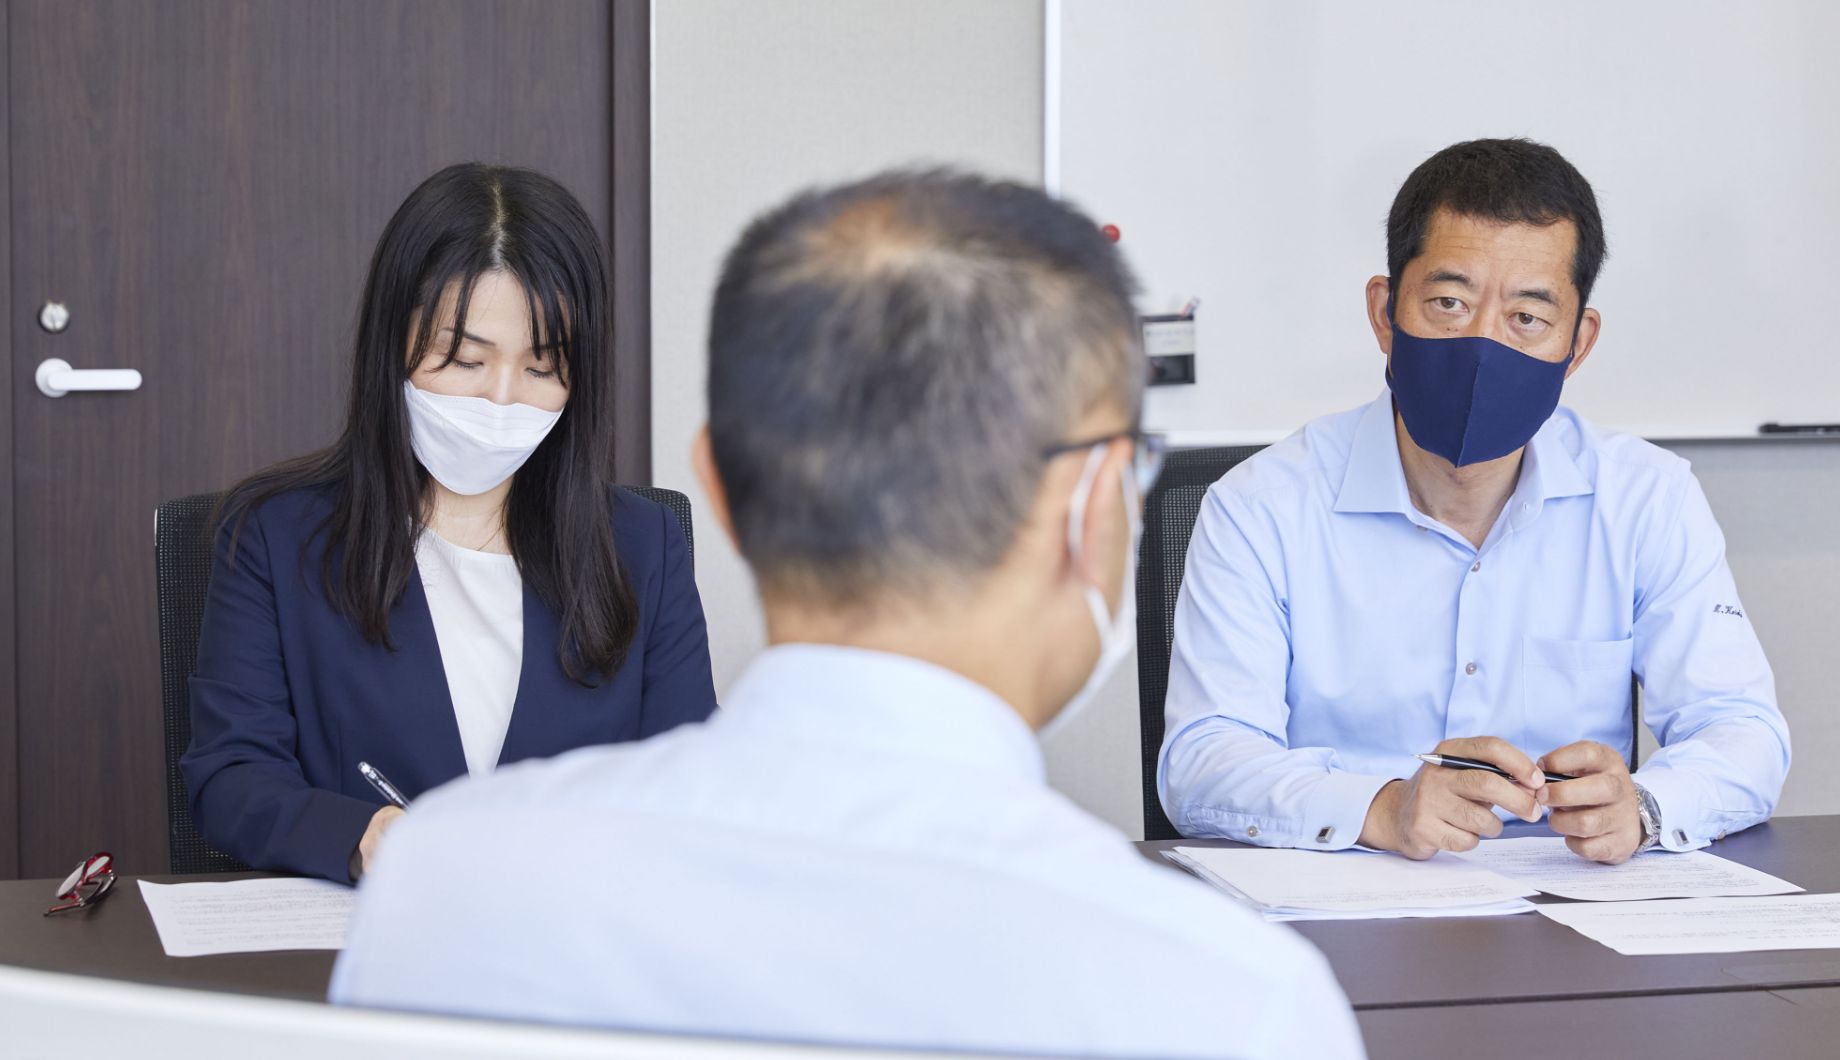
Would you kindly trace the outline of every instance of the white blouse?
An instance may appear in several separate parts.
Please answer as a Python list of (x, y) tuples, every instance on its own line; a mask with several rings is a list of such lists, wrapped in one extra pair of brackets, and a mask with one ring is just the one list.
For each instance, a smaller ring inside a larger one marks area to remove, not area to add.
[(504, 742), (519, 685), (523, 643), (523, 598), (521, 577), (513, 556), (461, 548), (425, 528), (417, 540), (417, 563), (431, 613), (469, 774), (477, 777), (494, 771)]

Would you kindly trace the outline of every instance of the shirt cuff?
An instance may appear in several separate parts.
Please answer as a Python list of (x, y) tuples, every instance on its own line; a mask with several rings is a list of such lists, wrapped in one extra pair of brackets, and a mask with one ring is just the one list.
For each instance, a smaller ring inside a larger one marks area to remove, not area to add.
[(1638, 770), (1633, 780), (1652, 795), (1660, 815), (1659, 846), (1671, 851), (1682, 852), (1702, 848), (1724, 834), (1707, 834), (1709, 828), (1693, 789), (1700, 782), (1695, 778), (1664, 768)]
[(1367, 813), (1380, 790), (1388, 783), (1401, 778), (1332, 772), (1320, 778), (1304, 803), (1303, 830), (1296, 843), (1300, 849), (1343, 850), (1357, 845), (1365, 824)]

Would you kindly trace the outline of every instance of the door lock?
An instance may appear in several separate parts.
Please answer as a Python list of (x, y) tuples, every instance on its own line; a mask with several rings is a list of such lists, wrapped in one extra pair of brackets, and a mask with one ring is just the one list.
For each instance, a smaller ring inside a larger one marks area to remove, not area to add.
[(68, 309), (63, 303), (55, 301), (47, 301), (41, 308), (38, 315), (38, 321), (42, 329), (48, 333), (57, 334), (64, 332), (69, 326), (71, 315)]

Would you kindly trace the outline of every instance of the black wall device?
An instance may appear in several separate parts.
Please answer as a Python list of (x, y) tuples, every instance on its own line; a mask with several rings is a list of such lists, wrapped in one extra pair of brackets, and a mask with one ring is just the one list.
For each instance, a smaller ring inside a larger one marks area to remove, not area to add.
[(1144, 347), (1149, 363), (1148, 383), (1153, 386), (1191, 384), (1196, 383), (1196, 331), (1194, 314), (1190, 313), (1146, 315), (1139, 317)]

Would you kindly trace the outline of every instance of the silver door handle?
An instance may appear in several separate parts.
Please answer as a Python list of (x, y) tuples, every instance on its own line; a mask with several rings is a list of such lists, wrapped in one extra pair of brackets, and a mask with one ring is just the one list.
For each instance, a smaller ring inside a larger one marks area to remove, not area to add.
[(40, 391), (48, 397), (61, 397), (72, 391), (134, 391), (142, 386), (142, 375), (137, 369), (104, 369), (76, 370), (64, 360), (53, 358), (41, 362), (36, 371), (35, 380)]

